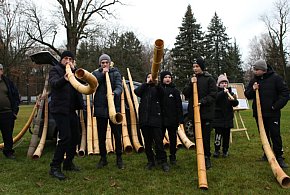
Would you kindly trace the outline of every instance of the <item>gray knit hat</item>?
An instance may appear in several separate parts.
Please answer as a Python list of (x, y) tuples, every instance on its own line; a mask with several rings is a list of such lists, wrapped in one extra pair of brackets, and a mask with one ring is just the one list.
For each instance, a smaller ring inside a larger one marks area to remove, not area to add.
[(226, 75), (222, 74), (218, 77), (217, 84), (218, 87), (219, 85), (222, 81), (227, 81), (225, 82), (229, 83), (229, 81)]
[(265, 61), (263, 60), (258, 60), (254, 63), (253, 68), (255, 69), (262, 70), (266, 71), (267, 69), (267, 65)]
[(99, 65), (101, 65), (101, 61), (104, 60), (108, 60), (108, 61), (111, 65), (111, 60), (110, 56), (106, 54), (102, 54), (99, 58)]

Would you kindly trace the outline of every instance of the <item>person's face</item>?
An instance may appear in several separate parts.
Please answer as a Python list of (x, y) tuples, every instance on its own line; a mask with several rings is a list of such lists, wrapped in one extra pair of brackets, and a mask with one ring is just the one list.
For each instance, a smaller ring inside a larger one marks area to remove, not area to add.
[(72, 57), (65, 56), (61, 61), (61, 64), (65, 66), (67, 63), (73, 63), (73, 61), (74, 61)]
[(147, 76), (147, 82), (148, 84), (151, 80), (152, 82), (152, 76), (153, 75), (149, 74)]
[(261, 76), (267, 72), (265, 70), (255, 69), (254, 67), (253, 71), (256, 76)]
[(170, 84), (172, 81), (172, 77), (169, 75), (165, 75), (165, 77), (163, 79), (163, 83), (166, 84)]
[(193, 70), (195, 74), (201, 74), (203, 72), (199, 65), (197, 64), (193, 64)]
[(227, 88), (228, 86), (228, 82), (226, 81), (222, 81), (221, 83), (220, 81), (219, 87), (222, 88)]
[(102, 60), (101, 63), (101, 67), (104, 68), (108, 68), (109, 70), (110, 66), (110, 62), (107, 60)]

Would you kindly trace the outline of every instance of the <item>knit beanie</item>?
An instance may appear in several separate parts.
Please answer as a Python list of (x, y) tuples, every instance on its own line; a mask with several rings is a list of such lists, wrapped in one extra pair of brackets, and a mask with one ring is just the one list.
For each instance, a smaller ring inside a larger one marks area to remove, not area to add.
[(198, 64), (202, 70), (205, 70), (205, 62), (203, 58), (202, 57), (198, 57), (200, 58), (197, 58), (195, 62), (194, 63), (194, 64)]
[(2, 64), (0, 64), (0, 69), (4, 69)]
[(162, 71), (160, 74), (160, 79), (162, 83), (163, 81), (163, 80), (166, 75), (170, 75), (172, 78), (172, 74), (168, 71)]
[(253, 68), (255, 69), (262, 70), (266, 71), (267, 69), (267, 65), (265, 61), (263, 60), (258, 60), (254, 63)]
[(111, 60), (110, 56), (106, 54), (102, 54), (99, 58), (99, 64), (101, 67), (101, 61), (106, 60), (111, 64)]
[(74, 61), (75, 57), (74, 54), (70, 51), (65, 51), (61, 54), (61, 58), (60, 61), (65, 57), (71, 57)]
[(217, 82), (217, 86), (219, 86), (222, 81), (227, 81), (225, 82), (229, 83), (228, 79), (226, 78), (228, 77), (223, 74), (221, 74), (218, 78)]

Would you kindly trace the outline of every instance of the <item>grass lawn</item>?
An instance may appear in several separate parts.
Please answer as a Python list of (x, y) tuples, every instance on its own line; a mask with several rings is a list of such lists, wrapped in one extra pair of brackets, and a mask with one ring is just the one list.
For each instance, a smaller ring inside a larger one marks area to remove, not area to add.
[[(198, 189), (197, 167), (195, 150), (189, 150), (182, 148), (177, 151), (177, 166), (171, 166), (170, 172), (166, 173), (162, 171), (161, 167), (157, 167), (150, 171), (144, 169), (146, 162), (145, 153), (138, 154), (134, 152), (130, 154), (124, 154), (123, 158), (126, 166), (126, 170), (119, 170), (116, 166), (116, 159), (114, 154), (108, 154), (109, 165), (103, 169), (96, 169), (96, 165), (100, 158), (98, 155), (94, 156), (76, 157), (74, 162), (82, 168), (80, 173), (64, 172), (69, 179), (62, 181), (52, 178), (48, 174), (49, 166), (54, 150), (55, 141), (47, 141), (42, 156), (37, 160), (33, 160), (26, 157), (27, 152), (29, 145), (31, 135), (28, 131), (19, 142), (15, 144), (16, 160), (12, 160), (6, 159), (2, 153), (0, 153), (0, 194), (127, 194), (182, 194), (186, 195), (191, 194), (252, 194), (290, 194), (290, 189), (282, 189), (276, 180), (268, 163), (266, 162), (256, 161), (263, 155), (260, 138), (253, 118), (251, 110), (240, 111), (248, 131), (250, 140), (247, 139), (245, 132), (233, 132), (233, 142), (230, 146), (230, 154), (228, 158), (212, 158), (212, 163), (213, 167), (207, 171), (208, 191)], [(284, 148), (284, 155), (286, 163), (290, 164), (290, 103), (282, 110), (281, 127), (281, 132)], [(32, 110), (33, 106), (28, 106), (24, 105), (20, 107), (20, 112), (16, 123), (14, 135), (16, 135), (26, 122)], [(213, 139), (214, 131), (212, 131), (212, 137), (211, 148), (213, 152)], [(286, 174), (290, 175), (290, 168), (285, 170)]]

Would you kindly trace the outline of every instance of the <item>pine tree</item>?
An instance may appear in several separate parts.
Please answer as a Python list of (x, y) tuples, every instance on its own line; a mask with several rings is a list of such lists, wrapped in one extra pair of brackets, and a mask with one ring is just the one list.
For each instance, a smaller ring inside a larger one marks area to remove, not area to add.
[(222, 74), (228, 71), (229, 65), (227, 62), (227, 58), (230, 45), (229, 40), (229, 38), (226, 32), (226, 28), (223, 24), (221, 20), (216, 13), (215, 13), (208, 27), (208, 30), (205, 37), (206, 37), (206, 62), (207, 68), (211, 74), (215, 77), (217, 77), (221, 74)]
[(173, 72), (175, 79), (175, 83), (178, 89), (182, 90), (182, 89), (192, 75), (193, 74), (192, 67), (193, 61), (198, 57), (202, 55), (204, 47), (203, 44), (203, 33), (201, 29), (201, 25), (197, 23), (192, 11), (191, 7), (192, 6), (188, 5), (187, 10), (184, 17), (182, 21), (182, 25), (183, 26), (179, 27), (180, 31), (178, 36), (176, 37), (176, 41), (172, 50), (172, 58), (174, 67)]

